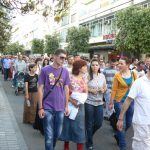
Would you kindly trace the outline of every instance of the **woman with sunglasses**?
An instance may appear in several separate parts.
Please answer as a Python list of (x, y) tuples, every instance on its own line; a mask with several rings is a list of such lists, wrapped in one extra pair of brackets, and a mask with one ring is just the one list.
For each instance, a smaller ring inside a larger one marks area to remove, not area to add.
[(89, 73), (88, 90), (88, 97), (85, 104), (85, 117), (86, 135), (86, 146), (88, 150), (93, 150), (93, 137), (96, 131), (102, 126), (103, 118), (103, 95), (106, 90), (106, 81), (105, 76), (101, 73), (100, 72), (100, 68), (99, 61), (96, 59), (94, 59), (91, 61)]

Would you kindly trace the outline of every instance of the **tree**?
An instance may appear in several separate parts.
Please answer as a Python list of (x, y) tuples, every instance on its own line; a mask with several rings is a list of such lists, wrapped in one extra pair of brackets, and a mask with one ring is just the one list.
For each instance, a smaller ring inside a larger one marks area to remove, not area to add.
[(123, 51), (127, 51), (134, 55), (135, 56), (139, 57), (139, 54), (143, 53), (147, 53), (150, 52), (150, 12), (150, 8), (135, 7), (131, 7), (117, 13), (116, 16), (116, 24), (118, 29), (118, 33), (116, 36), (116, 42), (115, 40), (116, 48), (119, 50)]
[[(45, 16), (45, 17), (49, 15), (49, 14), (58, 15), (68, 10), (70, 1), (68, 0), (50, 0), (49, 2), (46, 0), (0, 0), (0, 6), (3, 8), (10, 10), (16, 10), (22, 13), (23, 14), (25, 14), (31, 12), (38, 13), (42, 12), (43, 16)], [(53, 7), (54, 6), (56, 7)], [(53, 9), (54, 8), (56, 9)]]
[(68, 47), (67, 49), (70, 53), (75, 54), (78, 52), (87, 52), (89, 47), (89, 41), (90, 33), (89, 29), (85, 27), (81, 27), (77, 28), (78, 27), (73, 27), (69, 29), (68, 32), (67, 37)]
[(24, 46), (20, 44), (18, 43), (20, 42), (14, 42), (16, 43), (12, 43), (8, 44), (7, 48), (6, 49), (6, 53), (9, 54), (14, 54), (12, 55), (19, 53), (17, 52), (22, 52), (20, 53), (24, 52)]
[(7, 11), (3, 9), (0, 7), (0, 52), (4, 52), (8, 42), (9, 42), (11, 34), (10, 30), (11, 32), (11, 27), (9, 23), (10, 23), (10, 19)]
[(58, 35), (56, 34), (52, 34), (54, 35), (46, 35), (45, 38), (45, 52), (49, 54), (53, 54), (55, 50), (59, 48), (59, 40), (60, 42)]
[(44, 40), (40, 39), (36, 39), (36, 38), (32, 40), (32, 47), (31, 48), (33, 53), (36, 53), (43, 54), (44, 50)]

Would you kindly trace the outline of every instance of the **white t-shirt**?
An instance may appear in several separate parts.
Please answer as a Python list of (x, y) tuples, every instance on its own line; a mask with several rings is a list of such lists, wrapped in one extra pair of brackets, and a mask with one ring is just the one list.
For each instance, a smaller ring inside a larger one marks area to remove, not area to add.
[(135, 100), (134, 107), (134, 113), (132, 122), (136, 124), (146, 125), (150, 125), (150, 81), (146, 76), (146, 75), (136, 80), (133, 84), (128, 95), (128, 97), (129, 97)]

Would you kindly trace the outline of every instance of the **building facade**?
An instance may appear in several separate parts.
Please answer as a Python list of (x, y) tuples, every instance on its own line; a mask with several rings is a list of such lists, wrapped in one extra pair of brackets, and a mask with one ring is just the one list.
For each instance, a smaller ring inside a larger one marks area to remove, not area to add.
[(113, 46), (113, 42), (115, 38), (116, 32), (116, 28), (114, 24), (115, 13), (118, 11), (126, 8), (133, 5), (141, 5), (144, 7), (148, 7), (150, 2), (149, 0), (70, 0), (70, 9), (68, 13), (68, 15), (64, 16), (61, 21), (57, 26), (55, 30), (60, 33), (60, 36), (62, 40), (60, 46), (61, 48), (65, 48), (67, 46), (66, 39), (67, 31), (70, 27), (74, 26), (78, 27), (79, 26), (83, 26), (88, 27), (91, 33), (90, 39), (89, 42), (91, 46), (89, 52), (93, 54), (98, 52), (106, 61), (108, 58), (108, 56), (114, 48)]

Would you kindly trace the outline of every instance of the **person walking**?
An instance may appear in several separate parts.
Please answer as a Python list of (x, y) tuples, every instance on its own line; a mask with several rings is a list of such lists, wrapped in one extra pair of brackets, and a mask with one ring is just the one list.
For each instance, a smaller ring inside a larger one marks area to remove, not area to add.
[(44, 58), (43, 62), (42, 67), (44, 67), (49, 65), (49, 58)]
[(111, 111), (109, 108), (110, 99), (111, 95), (112, 84), (113, 80), (114, 77), (117, 72), (116, 67), (116, 61), (115, 59), (111, 59), (109, 63), (110, 63), (110, 66), (104, 69), (103, 73), (105, 76), (107, 85), (107, 89), (105, 93), (104, 94), (105, 102), (105, 106), (104, 117), (108, 119), (109, 119), (113, 112), (113, 108)]
[(14, 70), (15, 72), (13, 82), (13, 86), (16, 87), (16, 79), (19, 72), (27, 73), (26, 72), (26, 68), (27, 70), (26, 66), (27, 68), (25, 61), (24, 62), (23, 57), (20, 53), (18, 56), (18, 59), (15, 61), (14, 66)]
[(117, 125), (118, 130), (121, 131), (123, 130), (124, 118), (125, 115), (132, 102), (134, 101), (134, 113), (132, 123), (133, 123), (134, 135), (132, 145), (132, 149), (135, 150), (150, 150), (150, 91), (149, 93), (150, 85), (150, 66), (148, 72), (148, 73), (142, 77), (136, 80), (133, 84), (131, 88), (127, 98), (124, 103), (121, 109), (120, 116), (119, 114)]
[(94, 149), (93, 142), (93, 137), (97, 130), (102, 126), (103, 118), (103, 96), (107, 88), (106, 87), (106, 81), (105, 76), (101, 73), (100, 72), (100, 68), (99, 61), (96, 59), (94, 59), (91, 61), (89, 74), (88, 89), (88, 97), (85, 104), (85, 118), (86, 136), (86, 144), (87, 150), (92, 150)]
[[(87, 64), (85, 60), (79, 59), (80, 60), (76, 60), (73, 64), (72, 73), (70, 76), (71, 81), (70, 90), (71, 95), (69, 99), (69, 103), (73, 108), (74, 113), (73, 111), (72, 113), (70, 109), (69, 110), (69, 116), (66, 116), (64, 119), (63, 128), (62, 133), (59, 139), (63, 141), (64, 141), (64, 150), (70, 150), (69, 143), (71, 141), (77, 144), (77, 150), (83, 150), (84, 148), (84, 143), (86, 142), (85, 135), (85, 116), (84, 105), (85, 101), (87, 97), (83, 99), (84, 95), (87, 95), (88, 90), (87, 88), (87, 84), (85, 81), (84, 76), (87, 71)], [(78, 102), (80, 98), (84, 102), (82, 103)], [(76, 98), (72, 96), (74, 92), (75, 94), (76, 92)], [(79, 94), (79, 97), (78, 96)]]
[(36, 74), (39, 75), (41, 71), (42, 65), (42, 58), (36, 58), (35, 62), (37, 66)]
[(69, 88), (70, 80), (68, 70), (62, 67), (62, 66), (66, 58), (66, 51), (62, 50), (63, 49), (59, 49), (55, 51), (54, 56), (54, 60), (53, 64), (45, 67), (41, 69), (41, 74), (40, 72), (38, 83), (39, 85), (38, 90), (39, 104), (39, 108), (38, 112), (41, 119), (43, 118), (43, 123), (45, 139), (45, 150), (54, 150), (55, 148), (56, 142), (59, 137), (61, 133), (62, 129), (64, 114), (65, 112), (65, 115), (68, 115), (68, 108)]
[(37, 68), (36, 69), (36, 65), (35, 63), (33, 64), (29, 64), (29, 73), (26, 74), (24, 79), (25, 83), (25, 95), (24, 108), (23, 119), (23, 123), (28, 123), (33, 124), (35, 120), (36, 110), (38, 97), (37, 93), (37, 89), (38, 75), (35, 73)]
[(4, 81), (7, 81), (9, 76), (8, 77), (9, 73), (11, 64), (11, 61), (9, 57), (10, 56), (6, 56), (6, 59), (5, 57), (3, 61), (4, 75)]
[[(137, 77), (134, 71), (132, 73), (129, 69), (130, 62), (128, 58), (121, 58), (119, 61), (119, 66), (118, 64), (119, 70), (114, 77), (112, 88), (111, 98), (110, 103), (110, 109), (112, 109), (114, 104), (114, 108), (116, 113), (117, 120), (119, 117), (119, 115), (123, 104), (128, 94), (132, 84), (135, 80)], [(121, 131), (117, 130), (117, 134), (115, 135), (114, 136), (119, 143), (120, 150), (125, 150), (126, 148), (125, 132), (123, 130)], [(134, 102), (132, 102), (126, 113), (125, 124), (126, 124), (125, 129), (125, 131), (131, 126), (133, 114), (134, 108)]]

